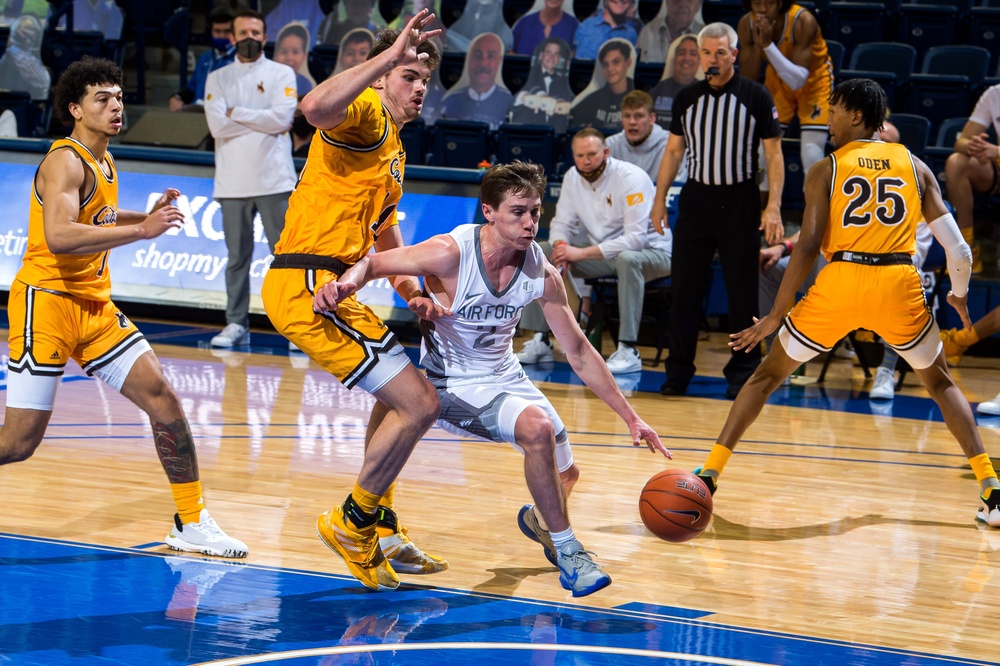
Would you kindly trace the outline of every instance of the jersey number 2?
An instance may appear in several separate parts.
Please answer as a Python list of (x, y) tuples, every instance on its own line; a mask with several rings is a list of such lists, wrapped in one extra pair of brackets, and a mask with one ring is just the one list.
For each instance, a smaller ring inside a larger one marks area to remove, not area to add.
[[(874, 214), (880, 223), (887, 226), (895, 226), (904, 220), (906, 215), (906, 205), (905, 200), (899, 191), (907, 184), (903, 179), (891, 177), (880, 177), (875, 180), (876, 185), (875, 200), (877, 204)], [(853, 176), (844, 182), (842, 191), (849, 199), (843, 218), (843, 227), (868, 225), (872, 219), (872, 213), (865, 210), (873, 198), (873, 187), (869, 180), (860, 176)]]

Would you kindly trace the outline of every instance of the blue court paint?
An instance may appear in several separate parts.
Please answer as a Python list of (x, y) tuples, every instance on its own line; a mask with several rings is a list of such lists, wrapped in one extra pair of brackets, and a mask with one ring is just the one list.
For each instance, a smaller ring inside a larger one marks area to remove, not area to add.
[[(492, 665), (537, 663), (638, 666), (648, 664), (829, 664), (921, 666), (956, 662), (951, 658), (723, 625), (676, 616), (682, 609), (640, 605), (608, 610), (405, 584), (395, 592), (371, 592), (347, 576), (272, 568), (185, 556), (172, 556), (0, 534), (0, 648), (5, 666), (45, 665), (226, 663), (325, 664), (324, 655), (353, 654), (369, 658), (335, 663)], [(987, 663), (962, 659), (965, 664)]]

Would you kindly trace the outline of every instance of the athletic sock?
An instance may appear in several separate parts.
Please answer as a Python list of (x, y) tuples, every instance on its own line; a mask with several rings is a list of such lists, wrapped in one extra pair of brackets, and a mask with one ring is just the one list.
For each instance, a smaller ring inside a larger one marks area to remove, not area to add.
[(563, 545), (575, 539), (574, 531), (570, 525), (566, 530), (559, 532), (550, 532), (554, 547), (558, 552)]
[(702, 474), (713, 476), (714, 478), (718, 479), (732, 454), (730, 449), (720, 444), (715, 444), (711, 450), (709, 455), (703, 467)]
[(1000, 482), (998, 478), (988, 454), (985, 452), (969, 459), (970, 465), (984, 493), (989, 488), (1000, 487)]
[(394, 509), (394, 499), (395, 481), (389, 487), (385, 494), (381, 498), (379, 504), (389, 509)]
[(200, 481), (187, 482), (189, 483), (170, 484), (171, 490), (177, 509), (182, 524), (199, 522), (201, 509), (204, 509), (204, 505)]

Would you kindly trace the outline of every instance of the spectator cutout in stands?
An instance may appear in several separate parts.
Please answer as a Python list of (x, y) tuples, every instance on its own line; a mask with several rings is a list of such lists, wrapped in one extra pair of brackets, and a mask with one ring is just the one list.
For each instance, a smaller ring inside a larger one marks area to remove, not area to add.
[[(375, 0), (341, 0), (326, 18), (320, 30), (322, 44), (338, 45), (347, 33), (358, 28), (364, 28), (374, 33), (379, 29), (374, 20), (375, 6)], [(379, 17), (381, 25), (386, 23)]]
[(590, 84), (574, 99), (570, 112), (570, 125), (574, 127), (592, 126), (599, 129), (616, 129), (620, 126), (621, 118), (620, 104), (625, 95), (634, 89), (635, 50), (632, 44), (624, 39), (617, 38), (606, 41), (601, 47)]
[(513, 98), (511, 93), (505, 86), (502, 79), (503, 43), (497, 34), (488, 32), (475, 37), (466, 56), (462, 75), (456, 83), (443, 97), (441, 118), (487, 122), (493, 130), (497, 129), (501, 123), (506, 121)]
[(236, 55), (236, 48), (231, 40), (233, 12), (227, 8), (222, 6), (213, 8), (209, 15), (211, 48), (198, 57), (194, 71), (189, 78), (186, 86), (172, 96), (168, 103), (170, 111), (192, 111), (203, 112), (205, 85), (209, 73), (233, 62)]
[(42, 101), (48, 99), (52, 75), (42, 63), (40, 54), (43, 31), (41, 23), (37, 18), (27, 13), (18, 18), (12, 25), (6, 51), (0, 59), (0, 88), (11, 90), (28, 92), (33, 100)]
[(399, 17), (389, 23), (388, 27), (395, 29), (402, 29), (416, 13), (426, 8), (435, 15), (433, 21), (426, 25), (424, 31), (441, 30), (441, 34), (432, 39), (441, 51), (444, 47), (444, 37), (448, 30), (442, 19), (441, 0), (404, 0)]
[(611, 39), (616, 38), (624, 39), (634, 47), (643, 28), (643, 22), (636, 17), (637, 0), (601, 0), (594, 15), (581, 22), (573, 41), (574, 58), (592, 60), (597, 58), (601, 46)]
[(656, 16), (640, 32), (637, 44), (640, 61), (659, 63), (666, 60), (675, 40), (685, 34), (697, 34), (705, 25), (702, 13), (702, 0), (662, 0), (661, 8)]
[(461, 16), (450, 28), (445, 37), (445, 51), (466, 52), (471, 50), (471, 44), (476, 40), (477, 36), (487, 33), (494, 33), (502, 43), (502, 54), (513, 49), (513, 33), (504, 18), (502, 3), (494, 0), (468, 0)]
[(696, 35), (687, 34), (676, 38), (669, 46), (661, 81), (648, 92), (652, 98), (657, 124), (669, 131), (671, 121), (673, 101), (676, 95), (681, 89), (697, 80), (704, 80), (704, 73), (700, 66), (700, 58)]
[(315, 87), (316, 83), (308, 69), (308, 55), (310, 47), (310, 38), (306, 26), (297, 22), (287, 24), (279, 31), (274, 50), (274, 61), (291, 67), (296, 75), (296, 82), (297, 96), (301, 98)]
[(310, 44), (320, 43), (319, 38), (320, 27), (324, 20), (325, 16), (320, 6), (320, 0), (280, 0), (276, 8), (266, 15), (265, 22), (270, 34), (280, 34), (282, 29), (288, 24), (294, 22), (300, 23), (306, 27), (309, 32)]
[(517, 20), (512, 29), (514, 39), (513, 52), (522, 55), (536, 55), (538, 44), (549, 38), (560, 38), (568, 44), (572, 43), (579, 23), (573, 12), (573, 0), (536, 0), (530, 11)]
[[(107, 40), (120, 40), (124, 19), (123, 13), (113, 0), (73, 0), (73, 31), (94, 31), (102, 33)], [(66, 29), (66, 16), (60, 19), (59, 29)]]
[(529, 124), (542, 124), (551, 125), (557, 133), (564, 133), (568, 127), (570, 106), (574, 96), (568, 80), (568, 73), (570, 62), (570, 48), (567, 42), (558, 37), (548, 37), (538, 44), (532, 59), (531, 68), (528, 78), (521, 90), (517, 94), (511, 112), (511, 122)]
[(332, 75), (338, 74), (365, 61), (374, 44), (374, 35), (370, 30), (363, 28), (357, 28), (347, 33), (340, 41), (336, 64)]

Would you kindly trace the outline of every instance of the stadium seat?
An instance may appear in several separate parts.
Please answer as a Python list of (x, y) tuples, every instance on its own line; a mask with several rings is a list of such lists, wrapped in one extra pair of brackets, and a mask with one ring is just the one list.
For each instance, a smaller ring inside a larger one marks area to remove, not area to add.
[(317, 83), (326, 80), (333, 72), (336, 65), (338, 54), (338, 46), (326, 44), (317, 44), (311, 50), (308, 57), (308, 66), (310, 73)]
[(967, 76), (971, 87), (975, 88), (981, 84), (987, 76), (990, 59), (990, 52), (985, 48), (978, 46), (958, 45), (937, 46), (928, 50), (924, 57), (921, 68), (921, 73), (930, 74), (959, 75)]
[(530, 73), (531, 63), (531, 56), (511, 54), (504, 55), (502, 70), (502, 77), (504, 82), (512, 93), (516, 95), (519, 90), (524, 86), (528, 79)]
[(404, 124), (400, 130), (400, 138), (404, 146), (408, 165), (423, 165), (426, 155), (426, 143), (425, 136), (426, 124), (423, 118), (418, 118)]
[(1000, 0), (998, 0), (998, 6), (988, 7), (973, 7), (969, 14), (967, 44), (986, 48), (992, 56), (988, 68), (989, 72), (995, 71), (997, 64), (997, 55), (1000, 51)]
[[(671, 304), (671, 278), (667, 276), (648, 281), (646, 285), (637, 343), (641, 345), (656, 347), (656, 356), (650, 365), (654, 367), (658, 366), (667, 343), (669, 313)], [(585, 331), (589, 338), (600, 323), (611, 335), (614, 345), (618, 343), (617, 334), (620, 321), (618, 314), (617, 277), (612, 275), (603, 277), (586, 279), (585, 283), (593, 289), (593, 307)]]
[(835, 82), (839, 76), (843, 66), (845, 51), (844, 45), (840, 42), (830, 39), (825, 39), (833, 70)]
[(706, 23), (717, 22), (723, 22), (735, 27), (744, 12), (741, 2), (738, 0), (705, 0), (702, 6), (702, 12)]
[(886, 9), (882, 3), (860, 2), (831, 2), (829, 11), (825, 15), (825, 24), (822, 28), (823, 35), (842, 43), (847, 52), (851, 52), (859, 44), (884, 41), (885, 35), (885, 23)]
[(911, 45), (888, 42), (875, 42), (857, 45), (851, 55), (849, 67), (841, 71), (839, 79), (869, 78), (880, 84), (886, 92), (889, 108), (895, 108), (900, 97), (899, 91), (903, 89), (910, 76), (915, 69), (917, 52)]
[(800, 140), (783, 138), (781, 144), (785, 168), (785, 180), (782, 195), (782, 209), (797, 210), (804, 210), (804, 191), (805, 174), (800, 155)]
[(440, 119), (434, 124), (434, 147), (429, 163), (434, 166), (457, 168), (477, 168), (479, 163), (491, 158), (490, 143), (491, 131), (488, 123), (475, 121)]
[(925, 156), (930, 137), (930, 122), (925, 116), (903, 113), (892, 113), (889, 119), (898, 129), (900, 133), (900, 142), (910, 150), (916, 156), (920, 157)]
[(440, 55), (442, 55), (442, 60), (439, 69), (439, 74), (441, 82), (446, 89), (450, 89), (460, 78), (463, 71), (466, 53), (445, 52)]
[(498, 162), (505, 163), (515, 160), (528, 161), (541, 165), (545, 169), (546, 173), (551, 175), (554, 170), (554, 164), (556, 139), (554, 129), (548, 125), (537, 125), (502, 123), (496, 135), (497, 146), (496, 155)]
[(906, 43), (916, 47), (919, 59), (932, 47), (954, 44), (956, 42), (958, 21), (956, 7), (949, 4), (929, 4), (907, 3), (901, 5), (896, 26), (895, 41)]

